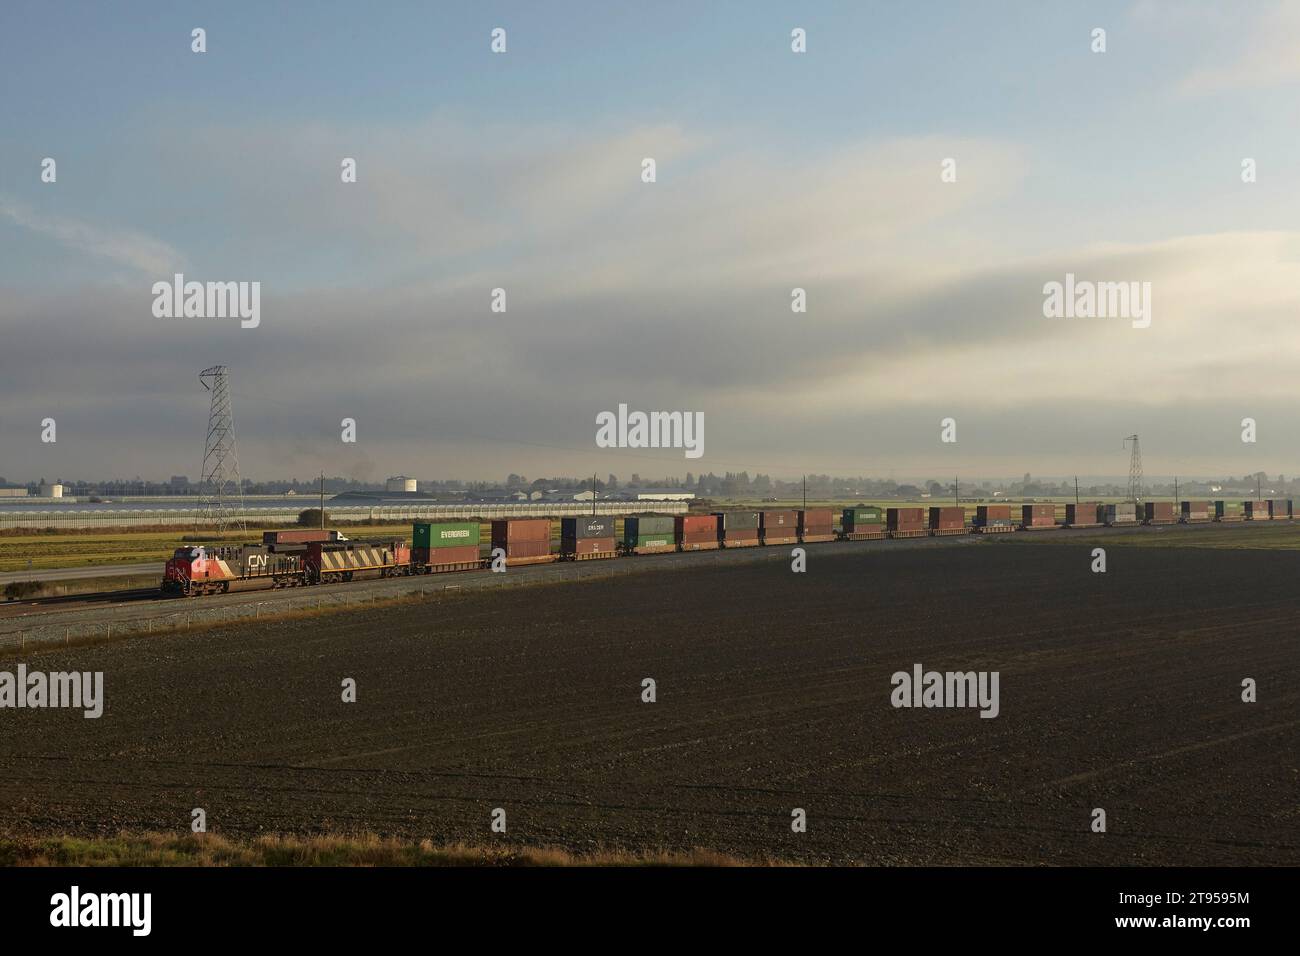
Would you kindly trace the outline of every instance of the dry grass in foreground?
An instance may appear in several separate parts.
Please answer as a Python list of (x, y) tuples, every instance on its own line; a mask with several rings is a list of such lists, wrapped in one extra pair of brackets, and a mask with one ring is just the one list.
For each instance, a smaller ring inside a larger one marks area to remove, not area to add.
[(242, 840), (214, 834), (178, 835), (146, 832), (96, 838), (11, 836), (0, 837), (0, 866), (135, 866), (139, 867), (336, 866), (408, 867), (435, 866), (484, 867), (647, 866), (726, 866), (781, 865), (774, 860), (749, 861), (702, 849), (684, 853), (600, 850), (578, 855), (559, 848), (452, 844), (436, 846), (429, 841), (413, 842), (371, 835), (302, 837), (278, 835)]

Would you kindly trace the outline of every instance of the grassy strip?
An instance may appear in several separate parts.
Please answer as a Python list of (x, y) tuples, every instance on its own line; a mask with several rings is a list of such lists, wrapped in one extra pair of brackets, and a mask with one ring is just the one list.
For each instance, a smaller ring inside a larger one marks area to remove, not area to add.
[(602, 850), (577, 855), (560, 848), (461, 844), (436, 845), (427, 840), (417, 842), (373, 835), (300, 837), (289, 835), (266, 835), (244, 840), (217, 834), (170, 834), (147, 832), (88, 838), (69, 836), (0, 836), (0, 866), (193, 866), (379, 866), (402, 867), (437, 866), (486, 867), (519, 866), (715, 866), (779, 865), (776, 860), (748, 861), (703, 849), (689, 852)]
[[(1087, 547), (1189, 548), (1225, 550), (1300, 550), (1300, 523), (1280, 522), (1241, 522), (1228, 527), (1211, 525), (1192, 528), (1170, 527), (1165, 534), (1160, 527), (1143, 527), (1124, 534), (1103, 533), (1082, 529), (1071, 532), (1068, 544)], [(1067, 544), (1062, 538), (1044, 541), (1031, 532), (995, 536), (1000, 543), (1015, 544)]]

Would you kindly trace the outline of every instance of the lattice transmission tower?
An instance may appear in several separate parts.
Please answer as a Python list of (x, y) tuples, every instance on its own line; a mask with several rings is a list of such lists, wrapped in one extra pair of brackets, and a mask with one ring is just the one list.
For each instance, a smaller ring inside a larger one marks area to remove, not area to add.
[(1124, 438), (1124, 443), (1132, 442), (1128, 483), (1128, 497), (1135, 505), (1141, 503), (1143, 491), (1143, 475), (1142, 462), (1138, 434)]
[(236, 450), (232, 408), (229, 386), (229, 371), (227, 366), (213, 366), (200, 373), (201, 384), (211, 392), (210, 412), (202, 470), (200, 507), (209, 527), (219, 532), (235, 527), (245, 531), (244, 506)]

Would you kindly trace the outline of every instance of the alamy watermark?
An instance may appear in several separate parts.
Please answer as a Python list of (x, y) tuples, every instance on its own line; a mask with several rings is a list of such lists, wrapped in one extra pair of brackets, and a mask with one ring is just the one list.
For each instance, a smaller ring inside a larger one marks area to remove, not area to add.
[(999, 693), (1000, 671), (941, 672), (935, 671), (924, 672), (921, 663), (915, 663), (911, 672), (899, 671), (890, 676), (893, 687), (890, 698), (893, 708), (948, 708), (979, 707), (981, 718), (996, 718), (1000, 712)]
[(1133, 328), (1149, 328), (1152, 317), (1151, 283), (1134, 281), (1112, 282), (1095, 282), (1087, 280), (1076, 280), (1074, 273), (1067, 273), (1064, 282), (1050, 281), (1043, 286), (1043, 315), (1048, 318), (1122, 318), (1131, 320)]
[(186, 282), (182, 273), (176, 273), (171, 282), (161, 281), (154, 283), (151, 290), (154, 297), (152, 312), (156, 318), (215, 318), (238, 317), (242, 328), (257, 328), (260, 323), (260, 281)]
[(103, 672), (28, 672), (26, 664), (19, 664), (16, 673), (0, 670), (0, 709), (23, 709), (64, 708), (83, 709), (83, 716), (88, 719), (97, 719), (103, 714)]
[(601, 411), (596, 416), (597, 431), (596, 445), (603, 448), (684, 448), (686, 458), (697, 459), (703, 455), (704, 416), (702, 412), (629, 412), (626, 404), (620, 403), (617, 412)]

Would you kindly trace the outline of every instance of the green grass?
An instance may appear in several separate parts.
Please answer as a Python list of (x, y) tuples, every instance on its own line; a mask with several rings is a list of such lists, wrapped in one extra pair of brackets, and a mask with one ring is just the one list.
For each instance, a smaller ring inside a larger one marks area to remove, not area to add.
[[(755, 866), (757, 861), (747, 861), (701, 849), (685, 853), (607, 849), (579, 855), (558, 848), (517, 846), (504, 839), (500, 843), (435, 845), (429, 841), (409, 841), (372, 835), (303, 837), (272, 835), (243, 840), (212, 834), (123, 833), (109, 838), (0, 836), (0, 866), (68, 866), (91, 867), (140, 866), (160, 867), (299, 866), (371, 866), (414, 867), (439, 866), (500, 867), (592, 866)], [(774, 860), (762, 860), (757, 865), (779, 865)]]

